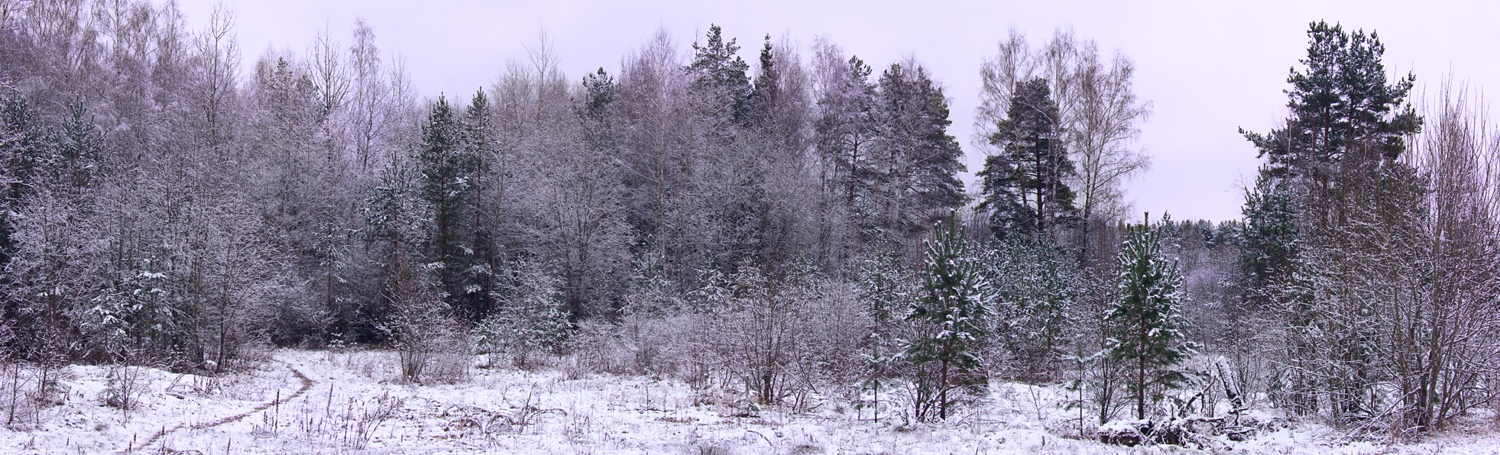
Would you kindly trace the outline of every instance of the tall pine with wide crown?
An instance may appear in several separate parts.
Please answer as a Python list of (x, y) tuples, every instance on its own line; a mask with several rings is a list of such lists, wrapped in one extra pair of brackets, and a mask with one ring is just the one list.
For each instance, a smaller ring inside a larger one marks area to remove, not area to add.
[(1053, 99), (1046, 80), (1038, 78), (1016, 84), (1005, 119), (998, 122), (996, 132), (988, 138), (991, 144), (998, 146), (1003, 152), (986, 158), (983, 170), (978, 174), (983, 180), (984, 199), (979, 207), (989, 211), (992, 232), (998, 240), (1012, 235), (1038, 240), (1055, 226), (1071, 223), (1079, 217), (1074, 191), (1065, 183), (1076, 175), (1075, 165), (1069, 157), (1067, 148), (1061, 138), (1059, 107)]
[(739, 48), (734, 38), (724, 42), (721, 26), (711, 25), (706, 36), (706, 42), (701, 45), (695, 42), (692, 46), (694, 50), (694, 60), (686, 69), (693, 79), (693, 88), (708, 96), (711, 102), (710, 111), (738, 123), (748, 119), (750, 112), (750, 100), (753, 89), (748, 73), (750, 65), (737, 55)]
[(966, 202), (963, 185), (956, 173), (967, 170), (961, 159), (963, 152), (957, 141), (947, 130), (951, 122), (949, 108), (941, 87), (932, 80), (922, 66), (894, 64), (881, 74), (879, 81), (879, 112), (877, 126), (880, 136), (880, 146), (872, 157), (864, 176), (877, 194), (865, 203), (876, 219), (876, 229), (895, 238), (915, 238)]
[(1382, 347), (1377, 340), (1393, 331), (1382, 307), (1399, 300), (1368, 291), (1364, 283), (1387, 282), (1411, 261), (1387, 259), (1404, 248), (1412, 221), (1420, 218), (1419, 175), (1408, 160), (1403, 160), (1407, 137), (1421, 131), (1422, 119), (1406, 99), (1415, 81), (1411, 74), (1390, 81), (1381, 60), (1385, 49), (1375, 32), (1351, 31), (1321, 21), (1310, 24), (1308, 53), (1288, 79), (1288, 117), (1283, 127), (1264, 135), (1240, 130), (1266, 160), (1262, 181), (1247, 199), (1246, 212), (1249, 228), (1242, 271), (1248, 284), (1263, 291), (1249, 295), (1247, 301), (1283, 326), (1281, 362), (1289, 379), (1283, 399), (1297, 415), (1327, 410), (1338, 424), (1355, 422), (1380, 412), (1379, 394)]

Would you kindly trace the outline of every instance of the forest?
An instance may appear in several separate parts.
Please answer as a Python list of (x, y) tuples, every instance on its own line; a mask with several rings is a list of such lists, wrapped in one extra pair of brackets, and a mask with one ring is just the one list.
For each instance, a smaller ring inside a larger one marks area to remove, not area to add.
[[(731, 407), (812, 412), (837, 406), (905, 425), (939, 425), (984, 402), (997, 384), (1053, 384), (1070, 416), (1062, 436), (1127, 444), (1177, 444), (1262, 431), (1239, 417), (1254, 414), (1324, 424), (1351, 439), (1417, 440), (1473, 416), (1494, 415), (1500, 390), (1500, 141), (1470, 89), (1388, 71), (1378, 34), (1318, 20), (1308, 26), (1306, 55), (1288, 65), (1285, 112), (1274, 130), (1241, 132), (1263, 163), (1236, 220), (1182, 220), (1133, 210), (1126, 188), (1152, 162), (1137, 139), (1153, 111), (1133, 90), (1133, 60), (1065, 30), (1039, 38), (1013, 32), (980, 67), (981, 93), (950, 93), (917, 59), (868, 63), (826, 37), (807, 45), (766, 34), (762, 42), (742, 44), (716, 25), (684, 44), (664, 30), (619, 61), (588, 74), (566, 75), (548, 42), (533, 43), (487, 87), (470, 94), (418, 94), (399, 55), (378, 47), (377, 30), (361, 19), (349, 32), (322, 32), (311, 50), (244, 56), (235, 40), (233, 11), (219, 9), (207, 24), (188, 24), (174, 5), (140, 0), (0, 1), (0, 377), (0, 411), (13, 431), (30, 429), (20, 410), (39, 413), (68, 366), (144, 367), (206, 376), (259, 369), (276, 349), (393, 352), (400, 384), (462, 384), (475, 368), (548, 369), (679, 381), (695, 390), (738, 394)], [(974, 149), (984, 153), (983, 169), (964, 169), (962, 139), (949, 134), (951, 97), (979, 96)]]

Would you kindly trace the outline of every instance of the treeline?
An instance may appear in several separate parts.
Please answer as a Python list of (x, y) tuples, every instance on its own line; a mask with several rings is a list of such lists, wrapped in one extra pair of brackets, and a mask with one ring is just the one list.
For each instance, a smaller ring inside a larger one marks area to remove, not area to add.
[(828, 402), (851, 403), (868, 413), (919, 420), (946, 419), (995, 379), (1070, 383), (1081, 431), (1129, 415), (1137, 420), (1213, 413), (1217, 401), (1269, 405), (1355, 427), (1433, 428), (1490, 399), (1494, 227), (1490, 137), (1462, 99), (1450, 99), (1426, 128), (1406, 99), (1412, 80), (1387, 81), (1375, 37), (1315, 23), (1309, 57), (1291, 79), (1292, 116), (1281, 130), (1249, 137), (1269, 160), (1256, 187), (1246, 193), (1245, 222), (1134, 222), (1122, 185), (1150, 163), (1132, 144), (1151, 109), (1132, 92), (1133, 64), (1120, 53), (1105, 59), (1093, 43), (1059, 31), (1039, 48), (1012, 34), (984, 66), (976, 145), (987, 148), (980, 189), (964, 191), (960, 142), (948, 133), (950, 107), (942, 86), (914, 59), (875, 67), (823, 38), (807, 48), (766, 36), (751, 65), (716, 25), (685, 50), (662, 31), (618, 67), (569, 79), (545, 42), (475, 94), (419, 101), (398, 57), (378, 49), (373, 28), (360, 20), (346, 41), (325, 32), (305, 55), (266, 53), (243, 75), (230, 12), (217, 11), (205, 29), (193, 31), (171, 4), (66, 0), (11, 3), (0, 17), (0, 80), (5, 83), (0, 160), (0, 254), (4, 254), (4, 345), (10, 358), (50, 365), (82, 361), (229, 368), (255, 359), (264, 346), (388, 346), (400, 352), (405, 380), (458, 380), (474, 353), (490, 353), (523, 368), (564, 357), (579, 371), (672, 375), (735, 399), (807, 409)]

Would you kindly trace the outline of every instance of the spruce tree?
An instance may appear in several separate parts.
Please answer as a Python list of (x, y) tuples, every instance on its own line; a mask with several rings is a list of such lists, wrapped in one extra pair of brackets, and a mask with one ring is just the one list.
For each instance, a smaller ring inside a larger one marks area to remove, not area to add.
[(721, 27), (712, 24), (706, 36), (706, 43), (700, 46), (696, 41), (692, 46), (695, 52), (693, 62), (685, 69), (693, 78), (693, 87), (708, 97), (711, 103), (709, 109), (722, 116), (735, 122), (739, 122), (749, 119), (751, 94), (753, 90), (748, 74), (749, 66), (742, 58), (736, 55), (740, 48), (733, 39), (724, 42)]
[(750, 119), (753, 125), (766, 133), (773, 134), (778, 133), (773, 129), (775, 118), (776, 110), (780, 95), (781, 74), (775, 63), (775, 54), (770, 41), (771, 37), (768, 33), (759, 57), (759, 72), (755, 78), (753, 88), (749, 98)]
[(1169, 262), (1162, 254), (1158, 226), (1150, 224), (1148, 217), (1144, 223), (1128, 226), (1118, 257), (1121, 269), (1118, 285), (1119, 299), (1105, 317), (1114, 332), (1107, 348), (1112, 359), (1120, 362), (1130, 370), (1126, 377), (1128, 391), (1135, 397), (1137, 419), (1145, 419), (1148, 398), (1154, 402), (1160, 390), (1174, 387), (1185, 379), (1181, 372), (1174, 369), (1193, 352), (1193, 345), (1185, 339), (1181, 329), (1183, 322), (1180, 312), (1180, 304), (1183, 297), (1183, 282), (1175, 261)]

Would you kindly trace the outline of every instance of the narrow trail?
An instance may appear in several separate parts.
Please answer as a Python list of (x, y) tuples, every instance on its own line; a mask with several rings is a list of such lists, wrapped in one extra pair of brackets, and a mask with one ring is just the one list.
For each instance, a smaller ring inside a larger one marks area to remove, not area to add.
[(253, 414), (290, 401), (299, 397), (312, 388), (314, 382), (300, 371), (287, 362), (275, 358), (271, 360), (284, 364), (300, 382), (299, 388), (291, 395), (260, 404), (248, 411), (226, 417), (210, 422), (191, 425), (179, 424), (170, 428), (165, 428), (138, 445), (131, 444), (118, 453), (122, 454), (131, 453), (136, 450), (143, 449), (159, 441), (164, 437), (183, 429), (200, 430), (212, 428), (239, 421)]

